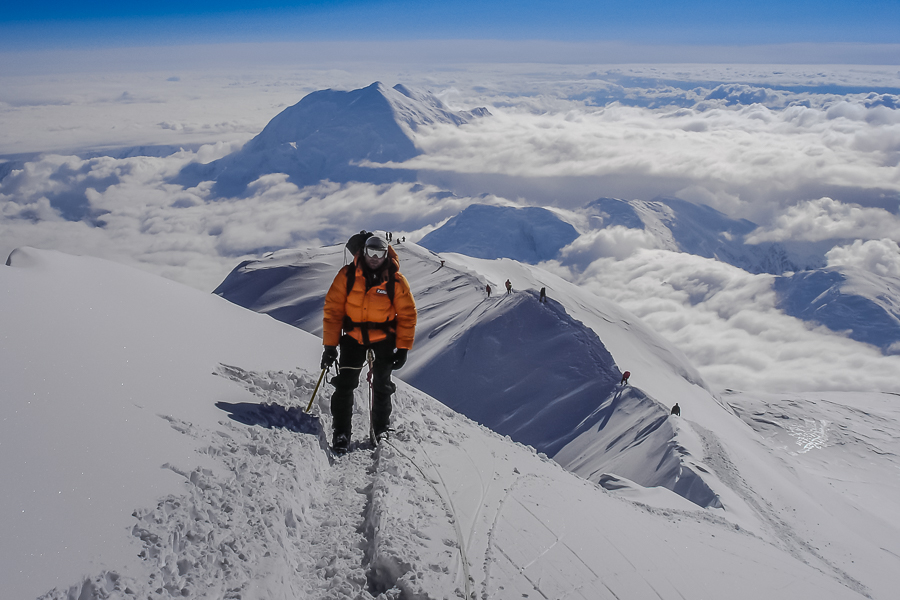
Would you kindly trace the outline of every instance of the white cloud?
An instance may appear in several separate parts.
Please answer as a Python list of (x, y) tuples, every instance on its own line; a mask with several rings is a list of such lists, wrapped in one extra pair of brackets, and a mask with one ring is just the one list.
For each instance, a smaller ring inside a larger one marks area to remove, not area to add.
[(652, 109), (615, 105), (598, 108), (573, 106), (540, 115), (517, 108), (490, 108), (495, 115), (460, 128), (442, 126), (419, 130), (416, 143), (426, 152), (404, 165), (440, 174), (443, 181), (472, 193), (471, 181), (509, 197), (510, 179), (520, 182), (516, 193), (535, 203), (554, 202), (553, 198), (578, 197), (581, 203), (600, 196), (649, 199), (658, 194), (674, 194), (683, 190), (728, 214), (766, 223), (786, 205), (833, 190), (834, 197), (865, 197), (864, 191), (874, 189), (900, 196), (900, 180), (897, 176), (896, 157), (900, 147), (900, 125), (884, 125), (884, 110), (893, 119), (900, 119), (900, 112), (880, 106), (868, 109), (858, 100), (836, 112), (855, 110), (851, 118), (838, 118), (829, 110), (797, 106), (780, 112), (759, 105), (697, 109)]
[[(317, 50), (317, 66), (258, 66), (261, 47), (243, 47), (244, 56), (230, 68), (129, 73), (94, 73), (0, 78), (1, 153), (155, 144), (192, 147), (209, 143), (201, 162), (208, 162), (226, 151), (210, 152), (213, 143), (235, 148), (259, 131), (277, 113), (315, 89), (361, 87), (377, 79), (423, 87), (450, 98), (458, 109), (487, 105), (495, 115), (463, 128), (422, 129), (416, 142), (429, 153), (410, 164), (431, 170), (426, 180), (468, 196), (487, 192), (532, 203), (577, 205), (600, 196), (649, 199), (658, 194), (683, 193), (731, 215), (766, 224), (782, 209), (798, 200), (825, 196), (867, 204), (865, 190), (877, 189), (876, 197), (900, 193), (895, 160), (900, 148), (900, 110), (872, 105), (864, 94), (849, 95), (773, 92), (765, 95), (809, 103), (776, 110), (758, 104), (725, 106), (726, 100), (711, 100), (696, 106), (653, 109), (616, 105), (589, 107), (581, 100), (602, 89), (626, 89), (638, 102), (685, 90), (665, 84), (678, 81), (714, 89), (718, 80), (750, 95), (773, 84), (815, 87), (825, 85), (900, 87), (900, 78), (893, 67), (849, 67), (725, 65), (596, 65), (468, 64), (466, 68), (438, 73), (389, 62), (379, 67), (344, 62), (332, 64)], [(136, 100), (131, 103), (113, 102), (126, 91)], [(197, 47), (207, 62), (215, 53)], [(234, 52), (236, 48), (219, 48), (215, 52)]]
[(649, 233), (640, 229), (630, 229), (619, 225), (607, 228), (589, 232), (580, 236), (570, 244), (561, 250), (561, 257), (560, 262), (566, 267), (575, 267), (578, 271), (582, 271), (591, 263), (599, 258), (613, 258), (620, 260), (627, 258), (642, 249), (654, 249), (659, 247), (655, 238)]
[(831, 267), (836, 266), (864, 270), (883, 277), (889, 277), (900, 278), (900, 247), (896, 241), (889, 239), (879, 240), (855, 240), (851, 245), (837, 246), (826, 253), (827, 266)]
[(779, 391), (822, 390), (900, 390), (896, 377), (900, 364), (900, 356), (884, 356), (874, 347), (855, 342), (821, 327), (813, 326), (786, 315), (776, 308), (776, 299), (770, 275), (753, 275), (714, 260), (662, 250), (643, 250), (624, 260), (606, 258), (595, 261), (576, 282), (601, 296), (614, 300), (640, 317), (659, 333), (676, 344), (714, 388)]
[(829, 198), (821, 198), (817, 200), (802, 202), (788, 208), (780, 215), (776, 217), (771, 225), (753, 232), (746, 240), (750, 243), (793, 240), (800, 241), (819, 241), (833, 239), (880, 239), (886, 237), (900, 240), (900, 218), (881, 208), (868, 208), (853, 204), (848, 204)]
[[(407, 183), (387, 185), (323, 183), (299, 189), (283, 174), (266, 175), (248, 185), (248, 197), (209, 200), (209, 182), (188, 190), (166, 181), (197, 156), (190, 152), (180, 152), (165, 158), (139, 157), (120, 159), (105, 157), (86, 160), (71, 156), (49, 155), (29, 162), (3, 180), (0, 190), (0, 253), (7, 254), (17, 246), (28, 245), (108, 258), (134, 265), (205, 290), (212, 290), (239, 261), (267, 250), (341, 242), (359, 229), (382, 229), (410, 235), (410, 239), (463, 210), (470, 203), (509, 203), (501, 198), (449, 198), (437, 188)], [(52, 203), (76, 206), (94, 216), (86, 221), (64, 220)]]
[(52, 207), (49, 200), (45, 197), (38, 198), (36, 201), (21, 204), (7, 196), (0, 194), (0, 216), (6, 219), (27, 220), (32, 222), (61, 221), (65, 220), (60, 215), (58, 211)]

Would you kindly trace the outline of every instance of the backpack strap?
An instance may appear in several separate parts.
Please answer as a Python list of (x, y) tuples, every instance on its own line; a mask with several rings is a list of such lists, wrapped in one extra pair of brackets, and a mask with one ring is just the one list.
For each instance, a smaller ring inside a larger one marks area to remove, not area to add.
[(396, 283), (395, 274), (395, 270), (392, 265), (388, 265), (388, 279), (386, 284), (386, 288), (387, 294), (390, 300), (392, 305), (393, 305), (395, 293), (395, 281)]
[(355, 283), (356, 271), (356, 266), (355, 261), (347, 265), (346, 280), (346, 294), (349, 295)]
[[(369, 345), (369, 330), (380, 330), (390, 335), (396, 331), (396, 319), (383, 322), (355, 322), (345, 315), (342, 325), (342, 328), (345, 333), (357, 328), (361, 330), (364, 345)], [(388, 268), (388, 280), (386, 284), (386, 292), (393, 306), (395, 287), (395, 269), (390, 266)], [(356, 262), (347, 265), (346, 273), (347, 283), (346, 293), (349, 295), (355, 283), (356, 275)]]
[[(346, 292), (348, 296), (352, 290), (355, 283), (356, 273), (356, 263), (352, 263), (347, 265), (346, 280), (347, 278)], [(388, 269), (388, 279), (386, 285), (387, 294), (392, 304), (395, 296), (395, 284), (394, 269), (389, 266)]]

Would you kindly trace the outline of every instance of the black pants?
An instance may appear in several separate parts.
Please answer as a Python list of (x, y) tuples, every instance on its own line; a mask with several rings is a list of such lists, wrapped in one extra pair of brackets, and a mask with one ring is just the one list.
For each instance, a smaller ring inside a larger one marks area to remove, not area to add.
[(340, 341), (340, 351), (338, 363), (339, 372), (330, 382), (336, 387), (331, 400), (331, 410), (335, 434), (350, 434), (353, 408), (353, 392), (359, 385), (361, 371), (369, 372), (366, 362), (366, 352), (370, 347), (374, 352), (375, 358), (373, 366), (373, 404), (371, 417), (375, 435), (388, 429), (392, 409), (391, 396), (397, 388), (391, 380), (391, 376), (395, 343), (392, 338), (365, 346), (360, 344), (350, 336), (344, 334)]

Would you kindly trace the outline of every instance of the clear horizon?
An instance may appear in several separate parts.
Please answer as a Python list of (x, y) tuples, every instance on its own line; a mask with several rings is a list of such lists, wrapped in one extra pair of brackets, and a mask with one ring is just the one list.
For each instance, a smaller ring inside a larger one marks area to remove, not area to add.
[(747, 46), (797, 44), (848, 44), (879, 45), (900, 43), (900, 3), (880, 0), (855, 5), (831, 0), (816, 3), (809, 0), (725, 4), (704, 0), (675, 5), (655, 0), (625, 3), (574, 1), (551, 5), (537, 1), (477, 3), (472, 0), (454, 0), (440, 5), (407, 1), (356, 0), (333, 2), (289, 2), (268, 0), (250, 5), (240, 2), (169, 2), (136, 5), (109, 2), (21, 4), (5, 8), (0, 20), (0, 51), (268, 42), (493, 40), (500, 41), (615, 42), (621, 44), (647, 46)]

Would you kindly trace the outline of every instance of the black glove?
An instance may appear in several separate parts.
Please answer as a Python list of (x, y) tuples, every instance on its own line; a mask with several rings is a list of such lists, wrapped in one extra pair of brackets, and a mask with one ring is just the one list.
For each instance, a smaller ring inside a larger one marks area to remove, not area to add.
[(338, 351), (336, 346), (325, 346), (324, 349), (321, 361), (321, 367), (323, 370), (329, 368), (335, 362), (338, 357)]
[(392, 370), (399, 370), (406, 362), (408, 353), (408, 349), (399, 349), (399, 348), (395, 350), (393, 363), (392, 364)]

